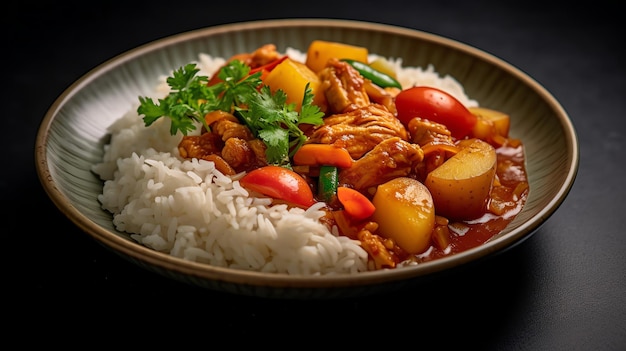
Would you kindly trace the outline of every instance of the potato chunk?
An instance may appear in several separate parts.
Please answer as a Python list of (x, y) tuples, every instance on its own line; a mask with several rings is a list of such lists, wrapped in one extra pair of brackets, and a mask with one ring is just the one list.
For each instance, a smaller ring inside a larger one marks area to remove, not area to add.
[(484, 213), (495, 175), (497, 160), (495, 148), (488, 143), (479, 139), (472, 139), (463, 143), (463, 149), (428, 174), (426, 178), (425, 183), (432, 195), (437, 214), (451, 219), (462, 220), (475, 219)]
[(428, 189), (420, 182), (412, 178), (400, 177), (379, 185), (373, 198), (376, 209), (372, 217), (374, 221), (378, 223), (380, 235), (393, 240), (402, 249), (411, 254), (417, 254), (426, 250), (430, 245), (431, 237), (435, 222), (435, 209), (432, 197)]

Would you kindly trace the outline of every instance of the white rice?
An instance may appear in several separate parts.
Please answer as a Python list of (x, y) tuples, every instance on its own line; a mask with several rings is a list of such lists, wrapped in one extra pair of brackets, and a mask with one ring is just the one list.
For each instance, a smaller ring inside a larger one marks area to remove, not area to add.
[[(231, 177), (221, 174), (210, 161), (180, 158), (177, 147), (183, 135), (170, 136), (169, 121), (163, 117), (147, 128), (136, 111), (138, 104), (107, 128), (111, 136), (110, 144), (105, 145), (103, 161), (91, 168), (104, 182), (103, 192), (98, 197), (103, 209), (113, 213), (113, 223), (118, 230), (130, 233), (132, 238), (143, 245), (185, 260), (238, 269), (277, 273), (309, 275), (342, 274), (368, 271), (368, 256), (358, 241), (337, 235), (336, 231), (329, 229), (318, 220), (325, 214), (320, 209), (324, 203), (319, 203), (306, 210), (279, 205), (271, 206), (271, 199), (251, 196), (239, 183), (242, 174)], [(397, 70), (403, 86), (424, 85), (436, 86), (446, 90), (468, 106), (477, 106), (476, 102), (466, 96), (461, 85), (450, 76), (440, 77), (431, 65), (424, 69), (413, 67), (402, 67), (402, 60), (390, 60)], [(209, 76), (226, 61), (201, 53), (197, 63), (203, 75)], [(164, 76), (155, 89), (154, 97), (161, 97), (169, 92)], [(290, 57), (304, 61), (304, 54), (292, 48), (285, 50)], [(199, 125), (194, 133), (199, 133)]]

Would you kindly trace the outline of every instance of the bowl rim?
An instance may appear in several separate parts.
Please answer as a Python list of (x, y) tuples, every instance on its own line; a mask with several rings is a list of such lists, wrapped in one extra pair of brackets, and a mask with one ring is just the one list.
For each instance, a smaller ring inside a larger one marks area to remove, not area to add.
[[(572, 187), (578, 171), (579, 157), (578, 142), (575, 129), (566, 111), (550, 92), (527, 74), (505, 61), (483, 50), (449, 38), (416, 29), (387, 24), (355, 20), (321, 18), (302, 18), (298, 19), (272, 19), (223, 24), (184, 32), (154, 40), (117, 55), (101, 63), (79, 78), (62, 92), (46, 112), (36, 136), (35, 154), (36, 170), (42, 186), (56, 207), (78, 227), (106, 247), (123, 256), (163, 270), (177, 273), (203, 280), (208, 280), (234, 284), (281, 288), (321, 288), (352, 287), (400, 281), (428, 275), (460, 266), (508, 249), (522, 242), (539, 229), (564, 201)], [(557, 194), (547, 205), (527, 221), (506, 234), (470, 250), (414, 266), (397, 269), (370, 271), (347, 275), (304, 276), (239, 270), (188, 261), (149, 248), (121, 237), (101, 227), (79, 211), (57, 187), (49, 168), (47, 154), (48, 132), (59, 110), (83, 87), (118, 66), (138, 58), (145, 54), (177, 43), (234, 31), (248, 31), (262, 28), (315, 27), (319, 26), (380, 32), (395, 35), (411, 37), (445, 46), (457, 51), (461, 51), (498, 67), (521, 80), (540, 96), (556, 114), (563, 128), (565, 140), (569, 148), (565, 181), (561, 184)]]

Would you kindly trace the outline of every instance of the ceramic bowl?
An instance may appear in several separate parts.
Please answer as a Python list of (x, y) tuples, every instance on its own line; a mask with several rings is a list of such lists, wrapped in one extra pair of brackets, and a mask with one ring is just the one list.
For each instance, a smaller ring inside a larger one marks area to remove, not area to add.
[[(83, 76), (62, 93), (49, 109), (43, 119), (36, 140), (36, 167), (43, 187), (56, 206), (81, 229), (95, 240), (133, 263), (167, 277), (210, 289), (245, 295), (286, 298), (339, 297), (362, 295), (398, 288), (409, 282), (457, 267), (512, 247), (532, 235), (557, 209), (567, 196), (576, 176), (579, 155), (575, 130), (565, 110), (547, 90), (519, 69), (481, 50), (450, 39), (411, 29), (366, 22), (324, 19), (284, 19), (222, 25), (184, 33), (161, 39), (131, 50), (103, 63)], [(511, 134), (524, 141), (530, 190), (526, 205), (505, 230), (483, 245), (458, 254), (407, 268), (366, 272), (352, 275), (316, 276), (294, 276), (229, 269), (191, 262), (152, 250), (135, 242), (129, 235), (114, 229), (111, 214), (102, 209), (97, 199), (104, 184), (89, 168), (103, 159), (103, 145), (107, 142), (107, 127), (131, 108), (139, 96), (151, 92), (159, 78), (170, 73), (172, 69), (197, 59), (199, 52), (224, 57), (243, 52), (249, 52), (266, 43), (275, 43), (279, 51), (292, 47), (305, 52), (309, 43), (316, 39), (344, 42), (368, 47), (370, 52), (389, 57), (401, 57), (405, 66), (426, 66), (432, 63), (439, 73), (451, 75), (464, 85), (466, 94), (483, 105), (509, 112), (511, 117)]]

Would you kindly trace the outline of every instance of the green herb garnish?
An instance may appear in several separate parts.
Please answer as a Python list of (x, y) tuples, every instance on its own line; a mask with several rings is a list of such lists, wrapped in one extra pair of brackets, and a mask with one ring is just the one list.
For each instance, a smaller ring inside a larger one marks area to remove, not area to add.
[(237, 59), (226, 64), (217, 74), (221, 81), (208, 87), (208, 77), (196, 75), (200, 71), (193, 62), (174, 71), (172, 76), (165, 80), (171, 89), (170, 94), (156, 103), (149, 97), (139, 97), (140, 105), (137, 110), (138, 114), (143, 116), (144, 125), (149, 126), (161, 117), (168, 117), (171, 123), (170, 132), (173, 136), (179, 131), (184, 135), (196, 129), (195, 123), (200, 122), (208, 130), (204, 116), (211, 111), (220, 110), (236, 114), (239, 119), (248, 126), (254, 135), (264, 141), (267, 147), (266, 154), (268, 163), (278, 165), (289, 166), (290, 158), (307, 139), (299, 127), (300, 123), (319, 125), (323, 123), (323, 115), (318, 106), (312, 104), (313, 94), (307, 83), (300, 113), (295, 110), (295, 104), (286, 104), (287, 95), (281, 90), (271, 93), (270, 88), (262, 85), (260, 72), (249, 75), (250, 67)]
[(281, 90), (277, 90), (273, 95), (268, 86), (263, 86), (258, 93), (250, 100), (247, 108), (235, 107), (238, 114), (252, 132), (265, 142), (267, 147), (266, 156), (273, 164), (285, 165), (289, 163), (289, 159), (302, 144), (306, 141), (306, 137), (298, 126), (303, 123), (316, 125), (323, 124), (323, 114), (316, 105), (312, 105), (313, 95), (308, 83), (305, 88), (305, 92), (301, 112), (295, 111), (295, 104), (286, 104), (287, 95)]

